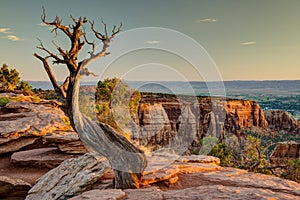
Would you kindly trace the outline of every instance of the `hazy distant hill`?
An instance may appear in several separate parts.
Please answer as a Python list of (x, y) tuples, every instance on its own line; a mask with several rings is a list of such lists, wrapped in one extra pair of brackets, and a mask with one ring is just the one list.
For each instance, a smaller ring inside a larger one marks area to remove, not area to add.
[[(221, 88), (223, 84), (227, 94), (231, 94), (235, 95), (249, 93), (253, 94), (292, 95), (300, 95), (300, 80), (283, 80), (278, 81), (277, 80), (273, 81), (225, 81), (222, 83), (218, 82), (210, 82), (206, 84), (205, 82), (185, 82), (169, 81), (153, 82), (131, 81), (127, 81), (131, 87), (140, 89), (142, 91), (148, 91), (166, 93), (176, 93), (187, 94), (193, 89), (197, 95), (205, 93), (208, 93), (207, 84), (210, 89), (217, 90)], [(31, 85), (35, 88), (48, 89), (53, 89), (51, 83), (47, 81), (29, 81)], [(96, 85), (96, 82), (84, 82), (83, 85)]]
[[(208, 96), (212, 94), (220, 95), (225, 95), (232, 98), (256, 100), (263, 109), (278, 109), (285, 110), (293, 114), (296, 118), (300, 119), (300, 80), (286, 80), (280, 81), (277, 80), (273, 81), (236, 81), (214, 82), (204, 83), (206, 82), (181, 82), (171, 81), (151, 82), (131, 81), (127, 82), (130, 86), (144, 92), (177, 94), (196, 95), (201, 95)], [(34, 88), (49, 89), (53, 89), (51, 83), (46, 81), (29, 81)], [(85, 82), (81, 85), (91, 85), (96, 86), (96, 82)]]

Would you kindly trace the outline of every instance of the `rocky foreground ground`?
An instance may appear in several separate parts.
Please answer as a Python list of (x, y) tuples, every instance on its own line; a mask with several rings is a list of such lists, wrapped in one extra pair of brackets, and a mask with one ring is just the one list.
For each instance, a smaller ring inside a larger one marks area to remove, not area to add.
[[(224, 168), (219, 166), (219, 159), (214, 157), (197, 155), (187, 156), (180, 156), (164, 152), (148, 154), (148, 166), (144, 174), (142, 188), (125, 190), (113, 189), (113, 173), (106, 159), (93, 153), (89, 153), (79, 140), (77, 134), (72, 130), (66, 117), (54, 102), (43, 101), (36, 103), (27, 98), (25, 102), (12, 102), (0, 109), (0, 199), (78, 199), (169, 199), (294, 199), (300, 199), (300, 184), (295, 182), (271, 176), (263, 175), (232, 168)], [(13, 97), (13, 94), (4, 94)]]

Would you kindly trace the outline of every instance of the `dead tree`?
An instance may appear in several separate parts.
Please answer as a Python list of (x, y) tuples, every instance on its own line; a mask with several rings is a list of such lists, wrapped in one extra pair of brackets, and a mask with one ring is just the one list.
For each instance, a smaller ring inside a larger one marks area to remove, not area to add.
[[(46, 54), (46, 56), (42, 56), (36, 53), (33, 55), (42, 62), (45, 70), (55, 90), (59, 95), (62, 102), (62, 109), (70, 118), (72, 126), (79, 136), (83, 143), (96, 151), (108, 159), (115, 173), (115, 187), (123, 189), (128, 188), (138, 188), (141, 180), (142, 173), (146, 166), (146, 159), (144, 153), (133, 145), (124, 137), (118, 134), (114, 129), (107, 125), (102, 123), (93, 121), (80, 112), (78, 104), (80, 81), (81, 75), (88, 75), (93, 74), (86, 69), (90, 63), (109, 54), (108, 50), (110, 42), (121, 30), (122, 25), (113, 27), (110, 34), (107, 28), (107, 25), (102, 21), (104, 29), (104, 33), (97, 31), (94, 26), (94, 21), (88, 21), (84, 16), (77, 19), (70, 15), (73, 25), (63, 25), (61, 20), (58, 16), (51, 22), (47, 21), (44, 7), (41, 18), (45, 25), (52, 27), (52, 32), (58, 33), (58, 31), (62, 32), (70, 42), (70, 48), (66, 50), (61, 47), (52, 41), (58, 51), (55, 54), (43, 46), (42, 41), (37, 48)], [(61, 65), (66, 66), (69, 72), (63, 84), (59, 85), (52, 71), (51, 65)], [(102, 43), (102, 49), (96, 52), (96, 43), (88, 41), (84, 27), (88, 22), (95, 38)], [(88, 58), (78, 61), (78, 55), (83, 49), (85, 45), (92, 47)]]

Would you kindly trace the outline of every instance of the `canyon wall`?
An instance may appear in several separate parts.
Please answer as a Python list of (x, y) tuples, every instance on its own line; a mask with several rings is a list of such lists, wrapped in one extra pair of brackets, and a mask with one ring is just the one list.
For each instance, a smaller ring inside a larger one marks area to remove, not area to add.
[(300, 121), (298, 121), (294, 118), (293, 118), (291, 114), (285, 111), (281, 110), (266, 110), (265, 113), (266, 119), (268, 123), (270, 129), (276, 131), (284, 131), (290, 133), (296, 134), (300, 134)]
[(189, 141), (192, 146), (196, 147), (200, 145), (199, 142), (203, 137), (210, 136), (221, 138), (221, 139), (225, 137), (226, 133), (230, 133), (240, 136), (243, 132), (244, 128), (256, 127), (266, 129), (268, 128), (268, 123), (265, 118), (263, 110), (260, 107), (257, 102), (246, 100), (225, 100), (220, 98), (202, 97), (196, 101), (180, 101), (176, 99), (159, 97), (155, 95), (155, 98), (147, 97), (143, 97), (139, 110), (137, 118), (138, 124), (141, 128), (140, 134), (141, 138), (132, 138), (135, 140), (137, 139), (141, 145), (148, 146), (164, 147), (170, 144), (174, 144), (174, 141), (178, 140), (178, 136), (183, 139), (182, 135), (185, 135), (185, 142)]

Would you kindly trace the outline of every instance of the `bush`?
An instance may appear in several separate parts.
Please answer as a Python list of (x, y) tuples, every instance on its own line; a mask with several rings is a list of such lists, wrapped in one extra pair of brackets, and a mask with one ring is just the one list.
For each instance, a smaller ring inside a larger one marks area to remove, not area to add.
[(0, 107), (2, 107), (9, 103), (9, 98), (7, 97), (0, 97)]
[(30, 91), (32, 90), (32, 87), (28, 82), (24, 81), (20, 81), (16, 88), (17, 90)]
[(130, 138), (130, 131), (128, 128), (128, 126), (131, 121), (131, 115), (134, 115), (138, 113), (139, 104), (141, 97), (140, 91), (131, 90), (128, 84), (118, 78), (113, 78), (111, 79), (106, 79), (103, 81), (99, 81), (97, 85), (95, 97), (96, 105), (96, 111), (99, 121), (108, 124), (117, 130), (120, 134)]
[(225, 143), (218, 143), (220, 144), (216, 144), (210, 152), (209, 155), (217, 157), (220, 159), (220, 165), (226, 167), (231, 167), (233, 166), (233, 162), (232, 161), (233, 157), (232, 153), (228, 147), (227, 147)]
[(19, 74), (16, 69), (13, 69), (9, 70), (7, 65), (5, 64), (4, 63), (1, 69), (0, 67), (0, 88), (8, 90), (14, 90), (19, 82), (20, 79)]
[(204, 137), (200, 142), (201, 146), (201, 148), (199, 152), (200, 155), (208, 155), (214, 147), (217, 143), (218, 144), (219, 139), (215, 137), (211, 136), (206, 136), (208, 137)]
[(295, 181), (299, 183), (300, 183), (300, 158), (298, 158), (294, 160), (288, 160), (287, 165), (287, 169), (282, 175), (282, 177), (290, 180)]
[(24, 81), (20, 81), (19, 72), (15, 69), (11, 69), (9, 70), (7, 65), (5, 64), (4, 63), (1, 69), (0, 67), (0, 88), (6, 90), (14, 90), (14, 89), (26, 91), (30, 91), (32, 90), (32, 86), (30, 86), (28, 82)]

